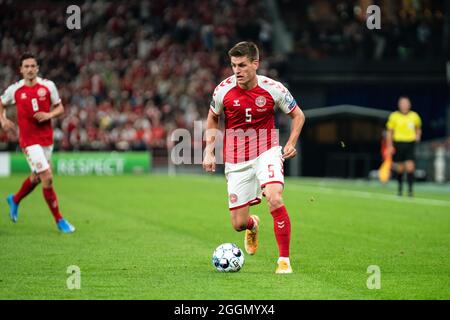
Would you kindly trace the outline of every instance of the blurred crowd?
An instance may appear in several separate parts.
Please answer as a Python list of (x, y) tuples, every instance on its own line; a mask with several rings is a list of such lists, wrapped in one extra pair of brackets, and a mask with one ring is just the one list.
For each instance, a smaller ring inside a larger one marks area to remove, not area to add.
[[(193, 129), (194, 121), (206, 119), (213, 90), (221, 80), (231, 74), (227, 54), (228, 49), (235, 43), (242, 40), (254, 39), (263, 50), (262, 74), (273, 73), (263, 55), (271, 54), (271, 29), (260, 1), (244, 0), (189, 0), (177, 1), (163, 0), (141, 1), (87, 1), (81, 4), (81, 30), (69, 30), (66, 25), (68, 3), (57, 1), (0, 1), (0, 88), (2, 92), (11, 84), (19, 80), (18, 59), (24, 51), (34, 52), (38, 57), (41, 75), (55, 82), (65, 106), (65, 115), (55, 121), (55, 148), (61, 150), (141, 150), (165, 147), (168, 134), (175, 128)], [(17, 148), (17, 134), (3, 132), (0, 128), (0, 150)], [(14, 108), (8, 108), (8, 115), (14, 119), (15, 113)]]
[[(279, 0), (285, 21), (294, 35), (294, 42), (295, 52), (305, 58), (313, 60), (318, 60), (330, 58), (349, 58), (364, 60), (393, 60), (397, 61), (412, 60), (430, 60), (443, 57), (444, 53), (443, 43), (444, 19), (444, 0), (404, 0), (400, 1), (384, 0), (337, 0), (333, 1), (325, 0), (310, 0), (306, 1), (284, 0)], [(366, 9), (371, 4), (379, 5), (381, 14), (381, 30), (369, 30), (366, 25), (367, 14)]]
[[(177, 127), (193, 130), (194, 120), (205, 120), (214, 87), (231, 72), (226, 51), (238, 41), (251, 40), (256, 41), (261, 49), (261, 64), (259, 73), (278, 79), (286, 72), (287, 60), (273, 49), (272, 44), (275, 38), (272, 21), (276, 15), (264, 7), (265, 1), (251, 0), (179, 0), (78, 1), (81, 11), (81, 30), (69, 30), (65, 24), (69, 15), (66, 10), (72, 3), (65, 1), (24, 1), (0, 0), (0, 92), (20, 79), (18, 59), (24, 51), (36, 53), (40, 64), (40, 74), (56, 83), (66, 109), (64, 116), (55, 120), (55, 148), (61, 150), (139, 150), (165, 148), (168, 135)], [(425, 60), (438, 58), (443, 50), (443, 1), (417, 0), (392, 1), (388, 0), (308, 0), (304, 1), (277, 0), (280, 15), (294, 39), (294, 52), (304, 58), (318, 60), (334, 57), (357, 59)], [(371, 4), (378, 4), (381, 9), (382, 30), (367, 30), (365, 9)], [(0, 130), (0, 150), (15, 150), (18, 144), (17, 133), (7, 133)], [(8, 108), (8, 116), (15, 120), (15, 108)]]

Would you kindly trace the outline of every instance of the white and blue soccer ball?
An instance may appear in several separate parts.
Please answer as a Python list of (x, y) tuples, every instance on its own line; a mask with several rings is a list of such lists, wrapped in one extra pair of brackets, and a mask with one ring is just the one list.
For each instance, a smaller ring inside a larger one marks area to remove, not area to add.
[(224, 243), (217, 247), (214, 252), (212, 258), (212, 263), (215, 268), (220, 272), (235, 272), (239, 271), (242, 267), (244, 263), (244, 254), (242, 250), (236, 245), (231, 243)]

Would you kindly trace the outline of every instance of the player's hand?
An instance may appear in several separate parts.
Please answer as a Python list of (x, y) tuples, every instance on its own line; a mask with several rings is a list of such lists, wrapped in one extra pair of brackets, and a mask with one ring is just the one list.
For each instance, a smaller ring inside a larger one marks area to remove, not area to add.
[(1, 122), (1, 128), (6, 131), (11, 131), (15, 130), (15, 125), (11, 120), (4, 118)]
[(290, 144), (286, 144), (283, 150), (283, 153), (282, 158), (285, 159), (289, 159), (295, 157), (297, 154), (297, 152), (294, 146)]
[(37, 122), (42, 122), (50, 120), (52, 117), (50, 113), (42, 112), (36, 112), (33, 117), (37, 120), (39, 121)]
[(206, 172), (215, 172), (216, 166), (216, 159), (214, 155), (212, 154), (206, 154), (204, 159), (203, 162), (203, 167)]

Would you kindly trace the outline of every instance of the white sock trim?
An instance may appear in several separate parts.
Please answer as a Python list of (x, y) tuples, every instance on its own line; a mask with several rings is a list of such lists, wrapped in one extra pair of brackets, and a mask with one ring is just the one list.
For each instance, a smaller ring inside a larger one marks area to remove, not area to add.
[(290, 261), (289, 257), (279, 257), (277, 263), (281, 261), (284, 261), (290, 265)]

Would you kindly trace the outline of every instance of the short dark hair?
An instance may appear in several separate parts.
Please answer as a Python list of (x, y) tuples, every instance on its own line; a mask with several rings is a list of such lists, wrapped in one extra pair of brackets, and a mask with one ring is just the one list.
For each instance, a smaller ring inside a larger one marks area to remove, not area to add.
[(35, 60), (37, 64), (39, 64), (37, 59), (35, 55), (29, 52), (25, 52), (25, 54), (24, 52), (20, 58), (20, 65), (18, 66), (22, 66), (23, 61), (29, 59), (33, 59)]
[(229, 57), (242, 57), (246, 56), (248, 57), (250, 61), (259, 60), (259, 52), (258, 48), (255, 43), (251, 42), (244, 41), (238, 43), (229, 50), (228, 53)]

